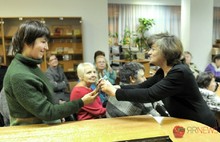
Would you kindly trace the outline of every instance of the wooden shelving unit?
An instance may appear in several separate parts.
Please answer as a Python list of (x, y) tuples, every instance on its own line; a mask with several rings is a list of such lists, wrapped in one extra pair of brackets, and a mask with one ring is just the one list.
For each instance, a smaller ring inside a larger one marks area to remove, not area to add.
[(49, 49), (45, 54), (44, 59), (43, 57), (44, 61), (40, 66), (42, 70), (42, 71), (46, 71), (47, 67), (46, 56), (47, 53), (55, 54), (58, 58), (60, 64), (63, 68), (65, 73), (66, 73), (67, 77), (70, 81), (76, 81), (77, 79), (76, 72), (76, 68), (79, 63), (83, 62), (84, 58), (83, 56), (82, 31), (82, 21), (81, 17), (18, 17), (10, 18), (4, 17), (6, 18), (0, 18), (0, 60), (1, 65), (5, 65), (8, 66), (13, 58), (11, 43), (12, 38), (20, 24), (27, 20), (31, 20), (33, 19), (41, 21), (41, 22), (46, 24), (49, 28), (51, 32), (51, 37), (49, 43)]

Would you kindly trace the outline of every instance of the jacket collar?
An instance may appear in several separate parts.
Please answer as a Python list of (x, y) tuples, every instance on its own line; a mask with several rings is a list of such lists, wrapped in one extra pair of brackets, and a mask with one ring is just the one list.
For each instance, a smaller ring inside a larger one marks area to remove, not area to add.
[(31, 66), (35, 66), (42, 63), (44, 61), (41, 59), (35, 59), (27, 57), (24, 57), (22, 54), (18, 53), (15, 55), (15, 59), (16, 59), (25, 64)]

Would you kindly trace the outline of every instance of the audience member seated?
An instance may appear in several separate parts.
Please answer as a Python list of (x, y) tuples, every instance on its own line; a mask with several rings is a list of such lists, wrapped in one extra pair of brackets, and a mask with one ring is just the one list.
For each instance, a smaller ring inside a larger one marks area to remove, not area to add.
[(58, 60), (56, 56), (51, 54), (48, 54), (47, 57), (47, 61), (49, 66), (45, 73), (47, 77), (50, 81), (53, 86), (54, 90), (54, 95), (55, 103), (60, 103), (62, 101), (69, 101), (70, 95), (69, 84), (67, 79), (62, 68), (59, 66), (58, 65)]
[[(117, 75), (116, 77), (116, 72), (111, 68), (105, 57), (105, 56), (104, 52), (100, 51), (97, 51), (94, 56), (94, 60), (96, 68), (98, 75), (98, 80), (104, 77), (105, 76), (108, 81), (112, 84), (115, 84), (115, 82)], [(99, 95), (103, 105), (105, 108), (108, 98), (107, 100), (107, 95), (105, 93), (101, 92)]]
[(116, 77), (116, 73), (110, 66), (108, 62), (104, 56), (97, 56), (95, 62), (96, 67), (98, 74), (98, 79), (99, 79), (105, 76), (107, 77), (107, 81), (108, 79), (111, 84), (115, 84)]
[(3, 80), (8, 67), (6, 66), (4, 66), (0, 65), (0, 90), (2, 90), (3, 86)]
[[(77, 100), (81, 98), (86, 94), (93, 91), (92, 90), (90, 87), (91, 85), (97, 81), (97, 72), (94, 65), (90, 63), (80, 63), (77, 68), (77, 73), (79, 80), (79, 81), (76, 85), (71, 92), (70, 100)], [(77, 120), (83, 120), (100, 118), (105, 117), (105, 114), (106, 110), (102, 105), (100, 98), (101, 97), (97, 97), (93, 103), (86, 105), (85, 105), (81, 108), (77, 114)]]
[(220, 54), (218, 54), (214, 56), (212, 62), (213, 63), (211, 63), (205, 68), (205, 72), (210, 72), (215, 76), (215, 80), (218, 82), (220, 82)]
[[(70, 90), (68, 81), (64, 73), (63, 69), (59, 66), (58, 65), (58, 60), (56, 56), (52, 54), (48, 54), (46, 60), (47, 58), (48, 68), (45, 73), (47, 77), (53, 86), (54, 91), (53, 98), (56, 104), (61, 104), (65, 102), (68, 102), (70, 97)], [(63, 123), (65, 121), (73, 121), (74, 119), (74, 118), (71, 114), (70, 116), (62, 119)]]
[(218, 117), (217, 119), (220, 125), (220, 97), (214, 92), (216, 91), (218, 87), (218, 83), (216, 83), (214, 75), (212, 73), (202, 72), (201, 72), (196, 79), (200, 91), (202, 96), (207, 103), (207, 104), (209, 107)]
[(192, 61), (192, 55), (189, 51), (185, 51), (183, 55), (184, 55), (185, 61), (185, 62), (189, 67), (195, 77), (197, 77), (200, 71), (198, 70), (196, 66)]
[(102, 51), (99, 50), (95, 52), (94, 55), (94, 65), (96, 61), (96, 58), (101, 56), (104, 57), (105, 57), (105, 53)]
[[(3, 86), (3, 82), (4, 76), (7, 70), (7, 66), (0, 65), (0, 90), (2, 90)], [(4, 122), (4, 114), (1, 114), (1, 111), (0, 113), (0, 126), (4, 126), (5, 125)], [(1, 107), (0, 109), (2, 109)]]
[(4, 126), (9, 126), (10, 125), (9, 110), (8, 105), (4, 91), (4, 89), (3, 87), (0, 93), (0, 113), (2, 114), (4, 122)]
[[(117, 117), (126, 116), (139, 115), (150, 114), (154, 116), (160, 116), (160, 115), (154, 108), (153, 110), (153, 105), (150, 103), (137, 103), (126, 101), (118, 101), (114, 96), (110, 96), (106, 107), (106, 117)], [(122, 85), (131, 84), (137, 84), (142, 82), (146, 80), (145, 76), (144, 75), (145, 69), (143, 65), (139, 63), (135, 62), (131, 62), (123, 65), (119, 72), (120, 82)]]

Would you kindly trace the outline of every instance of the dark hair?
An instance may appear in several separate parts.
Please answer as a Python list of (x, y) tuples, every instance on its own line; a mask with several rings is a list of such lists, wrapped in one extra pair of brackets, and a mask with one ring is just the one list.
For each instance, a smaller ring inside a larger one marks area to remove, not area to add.
[(170, 65), (174, 65), (180, 62), (182, 56), (183, 50), (182, 44), (180, 40), (175, 36), (174, 35), (170, 35), (167, 33), (163, 33), (159, 34), (156, 34), (149, 38), (149, 43), (152, 47), (153, 44), (156, 44), (160, 49), (161, 50), (164, 57), (167, 61), (167, 65), (170, 66)]
[(125, 83), (129, 84), (130, 82), (130, 77), (132, 77), (136, 79), (137, 79), (137, 77), (138, 71), (142, 69), (144, 72), (145, 70), (145, 69), (143, 65), (139, 63), (135, 62), (128, 62), (130, 63), (125, 63), (122, 67), (119, 72), (120, 81), (123, 83)]
[(20, 26), (15, 34), (12, 39), (13, 53), (21, 53), (23, 50), (24, 44), (31, 45), (33, 45), (36, 39), (40, 37), (45, 37), (48, 41), (50, 37), (50, 32), (47, 26), (39, 21), (35, 20), (29, 20), (20, 25)]
[(192, 58), (192, 54), (188, 51), (184, 51), (184, 54), (189, 54)]
[(220, 58), (220, 54), (218, 54), (214, 56), (212, 61), (215, 62), (216, 58), (218, 61)]
[(214, 77), (214, 75), (210, 72), (203, 72), (199, 73), (200, 74), (196, 77), (196, 81), (199, 87), (202, 88), (206, 88), (210, 85), (211, 81)]
[(99, 50), (95, 52), (94, 57), (94, 62), (96, 62), (96, 57), (101, 55), (105, 57), (105, 53), (102, 51)]
[(147, 43), (150, 48), (151, 48), (154, 43), (158, 40), (166, 36), (170, 36), (169, 35), (168, 33), (158, 33), (160, 34), (155, 34), (150, 36), (149, 38), (148, 36)]

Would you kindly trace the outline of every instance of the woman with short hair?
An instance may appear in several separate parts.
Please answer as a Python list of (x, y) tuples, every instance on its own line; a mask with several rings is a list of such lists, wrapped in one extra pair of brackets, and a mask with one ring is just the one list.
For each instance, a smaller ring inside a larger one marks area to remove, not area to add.
[(52, 97), (53, 93), (53, 88), (51, 84), (48, 79), (38, 66), (40, 64), (44, 61), (42, 59), (48, 47), (48, 43), (50, 36), (50, 32), (47, 26), (39, 21), (32, 20), (34, 21), (26, 21), (19, 27), (12, 40), (13, 49), (15, 56), (8, 68), (4, 78), (4, 89), (10, 113), (10, 125), (23, 125), (45, 123), (61, 123), (60, 119), (68, 116), (78, 111), (81, 107), (94, 101), (97, 95), (93, 92), (86, 95), (82, 98), (75, 101), (72, 101), (61, 104), (55, 104)]
[(175, 35), (163, 34), (157, 34), (149, 37), (148, 43), (151, 48), (149, 52), (150, 58), (150, 63), (160, 67), (157, 71), (154, 76), (140, 84), (136, 85), (115, 86), (115, 87), (106, 81), (102, 81), (99, 85), (105, 93), (111, 96), (116, 96), (117, 100), (124, 101), (129, 101), (145, 103), (158, 101), (162, 100), (166, 109), (169, 113), (171, 117), (174, 117), (188, 119), (200, 122), (209, 126), (217, 129), (218, 125), (214, 115), (208, 107), (206, 103), (200, 94), (195, 78), (190, 70), (186, 65), (181, 63), (180, 59), (182, 55), (183, 49), (181, 41)]

